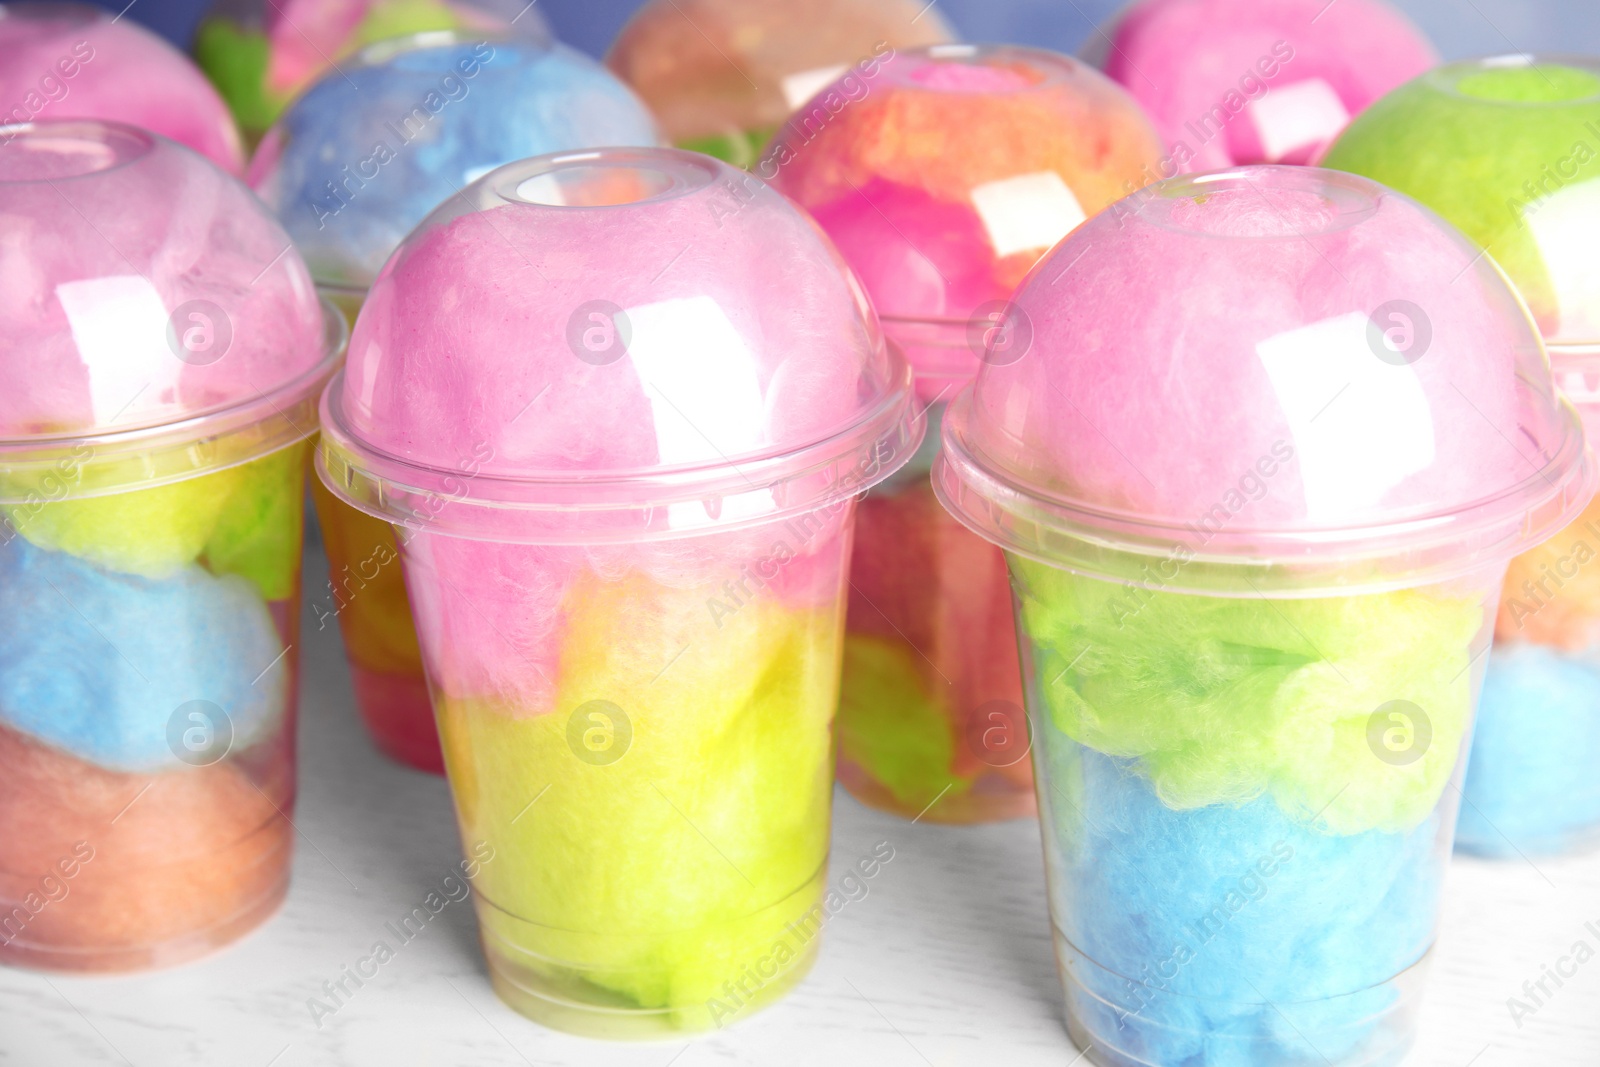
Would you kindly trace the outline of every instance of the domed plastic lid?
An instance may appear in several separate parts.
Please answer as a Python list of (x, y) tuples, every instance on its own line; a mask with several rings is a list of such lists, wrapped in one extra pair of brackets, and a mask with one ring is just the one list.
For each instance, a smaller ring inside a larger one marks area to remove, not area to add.
[(654, 145), (659, 140), (654, 120), (630, 90), (596, 62), (560, 44), (504, 38), (465, 38), (452, 33), (429, 33), (373, 45), (320, 80), (290, 107), (263, 141), (251, 165), (250, 182), (275, 211), (306, 258), (318, 283), (335, 290), (364, 291), (400, 240), (435, 207), (490, 170), (515, 160), (556, 151), (611, 145)]
[(65, 119), (99, 119), (139, 126), (186, 145), (236, 176), (243, 173), (244, 154), (239, 135), (226, 106), (197, 68), (167, 42), (128, 19), (117, 18), (99, 8), (73, 3), (0, 4), (0, 108), (0, 124)]
[(258, 132), (271, 123), (284, 105), (310, 83), (360, 49), (377, 42), (437, 31), (518, 36), (526, 40), (547, 40), (550, 31), (535, 6), (527, 0), (215, 0), (197, 30), (194, 47), (197, 60), (222, 91), (242, 123)]
[(1381, 95), (1439, 62), (1428, 39), (1405, 15), (1380, 0), (1141, 0), (1127, 7), (1091, 39), (1085, 57), (1126, 87), (1154, 119), (1171, 152), (1167, 176), (1212, 170), (1240, 164), (1313, 162), (1349, 120)]
[[(1424, 202), (1488, 250), (1512, 278), (1531, 307), (1548, 343), (1559, 346), (1600, 344), (1600, 61), (1588, 58), (1510, 56), (1450, 64), (1396, 89), (1358, 118), (1329, 151), (1325, 165), (1366, 175)], [(1559, 366), (1565, 352), (1552, 349)]]
[(215, 437), (242, 427), (255, 427), (229, 448), (266, 451), (314, 431), (314, 408), (304, 407), (331, 370), (343, 327), (329, 327), (308, 273), (283, 230), (244, 185), (185, 148), (141, 130), (116, 124), (72, 121), (0, 127), (0, 270), (7, 296), (0, 304), (0, 484), (36, 452), (90, 438), (93, 458), (109, 462), (123, 452), (151, 453), (172, 444), (179, 454), (160, 461), (149, 456), (104, 478), (142, 483), (250, 458), (220, 455)]
[(1310, 168), (1258, 167), (1163, 182), (1095, 217), (1045, 258), (1018, 293), (1010, 318), (1030, 344), (989, 362), (947, 415), (935, 487), (960, 520), (1009, 550), (1093, 575), (1167, 588), (1247, 595), (1394, 587), (1492, 564), (1538, 542), (1575, 516), (1593, 489), (1594, 471), (1575, 413), (1554, 389), (1546, 356), (1528, 312), (1493, 263), (1432, 213), (1365, 178)]
[(1063, 55), (1019, 47), (946, 45), (896, 55), (885, 61), (869, 92), (853, 74), (818, 96), (788, 122), (755, 172), (807, 208), (837, 244), (871, 295), (889, 334), (903, 346), (919, 375), (924, 395), (952, 392), (974, 374), (1006, 303), (1036, 260), (1089, 216), (1157, 178), (1162, 142), (1130, 96), (1103, 75)]
[(911, 418), (910, 369), (884, 342), (866, 297), (825, 237), (803, 213), (763, 183), (711, 158), (676, 150), (619, 148), (541, 157), (494, 170), (443, 205), (403, 243), (376, 280), (356, 324), (348, 362), (324, 396), (321, 471), (331, 489), (356, 507), (392, 522), (483, 540), (559, 543), (654, 539), (766, 521), (841, 502), (886, 477), (915, 451), (922, 426)]
[(870, 85), (882, 60), (898, 50), (952, 41), (954, 36), (934, 6), (917, 0), (652, 0), (639, 9), (617, 37), (606, 58), (607, 65), (635, 88), (661, 119), (673, 143), (722, 158), (739, 166), (750, 166), (785, 118), (814, 94), (850, 71)]

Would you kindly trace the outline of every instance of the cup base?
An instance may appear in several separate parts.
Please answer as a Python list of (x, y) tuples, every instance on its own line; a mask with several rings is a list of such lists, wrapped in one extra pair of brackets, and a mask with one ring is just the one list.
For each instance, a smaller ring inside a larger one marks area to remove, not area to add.
[(394, 761), (424, 772), (443, 775), (446, 770), (426, 679), (421, 675), (399, 675), (372, 671), (351, 663), (350, 668), (357, 706), (375, 746), (387, 757)]
[[(735, 1007), (731, 1000), (652, 1008), (626, 1004), (613, 993), (591, 986), (582, 991), (574, 990), (574, 980), (554, 983), (548, 975), (520, 964), (501, 953), (486, 939), (483, 944), (492, 986), (501, 1000), (518, 1013), (546, 1027), (577, 1036), (613, 1041), (670, 1041), (686, 1034), (719, 1030), (781, 999), (807, 976), (816, 959), (820, 939), (812, 939), (777, 977), (765, 982)], [(575, 992), (590, 997), (585, 1003), (570, 999)], [(612, 1006), (601, 1002), (607, 999), (617, 1001)]]
[(995, 783), (996, 788), (985, 790), (988, 780), (982, 780), (972, 789), (952, 796), (953, 790), (929, 802), (916, 806), (904, 803), (882, 784), (848, 761), (841, 759), (837, 774), (839, 782), (850, 795), (865, 806), (910, 820), (945, 825), (972, 825), (1037, 817), (1036, 795), (1032, 788), (1020, 789), (1007, 779)]
[(1523, 860), (1529, 858), (1550, 858), (1588, 853), (1600, 849), (1600, 824), (1578, 827), (1570, 827), (1558, 832), (1539, 835), (1494, 836), (1481, 838), (1464, 836), (1458, 831), (1453, 847), (1455, 853), (1492, 861)]
[[(1383, 985), (1349, 995), (1296, 1003), (1239, 1002), (1191, 996), (1135, 983), (1094, 963), (1055, 930), (1056, 954), (1065, 995), (1067, 1032), (1088, 1061), (1100, 1067), (1167, 1067), (1176, 1062), (1202, 1067), (1400, 1067), (1415, 1041), (1417, 1017), (1428, 956)], [(1203, 1031), (1182, 1025), (1185, 1020), (1212, 1020), (1214, 1025)], [(1129, 996), (1127, 1006), (1107, 998)]]
[(276, 914), (286, 898), (289, 886), (289, 870), (285, 867), (280, 878), (262, 894), (217, 924), (154, 944), (131, 946), (58, 946), (40, 942), (0, 941), (0, 964), (29, 969), (82, 974), (111, 974), (140, 972), (172, 967), (191, 962), (230, 945), (265, 923)]

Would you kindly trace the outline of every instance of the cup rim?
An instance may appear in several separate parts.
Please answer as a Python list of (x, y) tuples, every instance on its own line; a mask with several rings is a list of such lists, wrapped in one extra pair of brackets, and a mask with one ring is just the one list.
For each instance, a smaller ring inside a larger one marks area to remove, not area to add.
[(964, 526), (1008, 552), (1092, 578), (1140, 585), (1152, 591), (1281, 598), (1388, 591), (1462, 577), (1531, 549), (1574, 521), (1600, 488), (1600, 466), (1585, 440), (1577, 408), (1564, 394), (1558, 397), (1565, 432), (1557, 453), (1532, 475), (1491, 495), (1453, 507), (1370, 524), (1312, 527), (1228, 528), (1209, 536), (1197, 551), (1190, 549), (1194, 531), (1186, 526), (1087, 504), (1028, 485), (987, 465), (967, 438), (974, 389), (969, 386), (949, 405), (942, 429), (942, 446), (933, 471), (934, 490), (944, 507)]
[[(884, 340), (891, 382), (878, 401), (845, 426), (807, 443), (717, 462), (603, 471), (529, 469), (515, 474), (492, 474), (419, 462), (371, 445), (350, 428), (339, 405), (345, 372), (339, 369), (323, 391), (319, 407), (322, 432), (315, 460), (316, 473), (335, 497), (370, 516), (411, 530), (491, 542), (563, 545), (648, 542), (751, 528), (847, 502), (883, 481), (911, 459), (922, 442), (927, 420), (915, 417), (913, 372), (896, 345)], [(685, 505), (702, 505), (692, 516)]]

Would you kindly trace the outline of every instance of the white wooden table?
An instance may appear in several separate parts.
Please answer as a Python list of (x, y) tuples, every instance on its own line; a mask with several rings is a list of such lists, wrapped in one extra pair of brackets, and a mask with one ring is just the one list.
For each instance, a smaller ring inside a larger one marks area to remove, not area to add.
[[(548, 1032), (503, 1007), (489, 989), (477, 947), (470, 903), (451, 904), (333, 1016), (315, 1022), (307, 1002), (442, 882), (460, 856), (445, 782), (389, 764), (370, 748), (356, 720), (339, 637), (308, 618), (305, 631), (298, 848), (293, 888), (282, 912), (235, 947), (192, 965), (138, 977), (85, 979), (0, 969), (0, 1063), (28, 1067), (123, 1064), (139, 1067), (363, 1067), (569, 1065), (576, 1067), (709, 1067), (713, 1065), (1071, 1065), (1080, 1056), (1065, 1034), (1049, 941), (1037, 826), (1025, 821), (974, 829), (914, 825), (869, 811), (839, 792), (833, 843), (835, 860), (850, 861), (888, 840), (896, 856), (828, 926), (820, 961), (803, 985), (781, 1004), (717, 1034), (674, 1044), (608, 1045)], [(1585, 922), (1600, 924), (1600, 855), (1581, 859), (1504, 865), (1457, 861), (1424, 1014), (1423, 1039), (1411, 1063), (1434, 1067), (1600, 1067), (1600, 958), (1587, 962), (1536, 1014), (1515, 1025), (1506, 1001), (1582, 938), (1600, 950)], [(307, 565), (308, 591), (325, 581), (325, 562), (314, 552)]]

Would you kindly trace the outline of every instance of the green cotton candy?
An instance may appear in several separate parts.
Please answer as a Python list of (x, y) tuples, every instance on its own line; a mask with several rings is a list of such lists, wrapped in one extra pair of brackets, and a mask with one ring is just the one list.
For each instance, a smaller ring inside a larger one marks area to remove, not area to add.
[(1552, 233), (1570, 232), (1573, 222), (1592, 216), (1596, 202), (1578, 187), (1600, 177), (1600, 77), (1587, 70), (1556, 64), (1496, 67), (1459, 64), (1422, 76), (1387, 95), (1361, 114), (1331, 147), (1322, 165), (1372, 178), (1431, 207), (1493, 255), (1522, 292), (1548, 338), (1591, 341), (1591, 337), (1562, 337), (1563, 333), (1583, 332), (1583, 325), (1562, 327), (1563, 314), (1571, 315), (1572, 293), (1563, 308), (1562, 287), (1573, 282), (1560, 276), (1574, 266), (1563, 257), (1553, 262), (1546, 256)]
[(766, 127), (743, 131), (730, 131), (726, 133), (702, 137), (681, 139), (676, 143), (677, 147), (711, 156), (737, 167), (748, 170), (760, 159), (767, 146), (778, 131), (778, 127)]
[[(1268, 793), (1286, 815), (1344, 836), (1370, 831), (1403, 832), (1418, 826), (1433, 810), (1455, 769), (1472, 711), (1471, 656), (1485, 619), (1480, 597), (1430, 589), (1357, 596), (1276, 600), (1167, 593), (1089, 579), (1013, 556), (1010, 564), (1021, 588), (1022, 624), (1033, 649), (1034, 685), (1056, 727), (1078, 742), (1114, 757), (1137, 760), (1163, 804), (1179, 811), (1214, 805), (1242, 806)], [(1432, 728), (1416, 726), (1397, 757), (1383, 742), (1395, 707)]]
[(40, 547), (65, 552), (116, 572), (150, 578), (166, 578), (202, 555), (242, 477), (242, 468), (231, 468), (169, 484), (94, 497), (58, 500), (34, 505), (9, 505), (0, 509), (23, 538)]
[(899, 804), (919, 808), (943, 796), (962, 795), (972, 784), (954, 773), (955, 744), (949, 714), (927, 695), (920, 673), (902, 643), (853, 633), (845, 638), (841, 711), (836, 723), (841, 756), (853, 762), (889, 791)]
[(303, 517), (303, 471), (308, 443), (300, 443), (247, 463), (169, 484), (100, 496), (10, 505), (0, 509), (23, 538), (40, 547), (65, 552), (114, 572), (155, 579), (168, 578), (189, 564), (201, 560), (214, 575), (238, 574), (256, 584), (267, 601), (288, 598), (298, 577)]
[(269, 98), (265, 86), (270, 59), (270, 45), (264, 33), (243, 28), (227, 20), (213, 18), (202, 23), (195, 34), (194, 53), (196, 61), (223, 98), (242, 130), (257, 134), (269, 127), (281, 109), (281, 102)]
[(268, 455), (238, 468), (237, 484), (205, 548), (203, 561), (213, 574), (238, 574), (254, 583), (267, 601), (288, 599), (297, 585), (302, 545), (305, 459), (310, 442), (303, 442)]
[(389, 0), (371, 8), (351, 36), (351, 45), (357, 48), (383, 41), (406, 37), (425, 32), (461, 29), (461, 20), (448, 5), (437, 0)]

